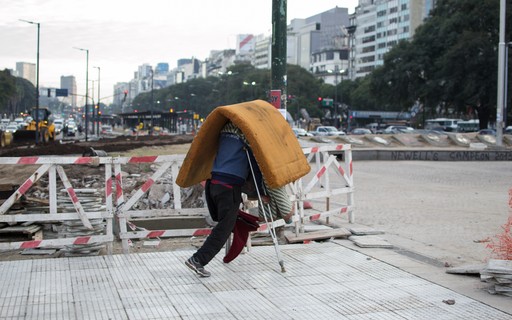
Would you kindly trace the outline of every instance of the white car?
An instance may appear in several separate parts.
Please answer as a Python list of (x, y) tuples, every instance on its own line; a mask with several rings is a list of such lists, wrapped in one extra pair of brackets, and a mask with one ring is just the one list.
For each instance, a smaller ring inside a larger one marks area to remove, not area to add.
[(407, 133), (412, 133), (414, 132), (414, 128), (406, 126), (387, 126), (383, 131), (384, 134), (388, 134)]
[(14, 124), (10, 124), (6, 127), (5, 131), (7, 132), (14, 133), (19, 129), (18, 125)]
[(64, 124), (64, 120), (61, 118), (57, 118), (59, 119), (54, 119), (53, 123), (54, 123), (56, 133), (58, 134), (60, 133), (62, 129)]
[(300, 128), (292, 128), (292, 130), (297, 137), (301, 137), (312, 136), (314, 135), (310, 133), (305, 130), (306, 129)]
[(22, 118), (17, 118), (13, 121), (17, 123), (18, 127), (19, 128), (25, 124), (25, 120)]
[(112, 126), (108, 125), (103, 125), (101, 128), (101, 133), (104, 134), (111, 134), (113, 133), (113, 129)]
[(332, 126), (321, 126), (317, 127), (315, 131), (314, 130), (315, 135), (320, 136), (338, 136), (345, 135), (345, 132), (338, 130), (336, 127)]

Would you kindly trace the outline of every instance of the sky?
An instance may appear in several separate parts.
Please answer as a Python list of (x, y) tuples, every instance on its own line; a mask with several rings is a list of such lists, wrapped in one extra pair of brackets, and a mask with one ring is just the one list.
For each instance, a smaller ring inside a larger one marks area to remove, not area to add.
[[(89, 81), (94, 80), (96, 98), (99, 75), (101, 102), (111, 103), (114, 83), (132, 80), (139, 65), (147, 63), (153, 66), (161, 62), (168, 62), (170, 69), (176, 67), (178, 59), (194, 57), (204, 61), (212, 50), (234, 49), (236, 45), (236, 34), (271, 35), (272, 0), (220, 0), (216, 1), (194, 0), (148, 0), (144, 1), (126, 0), (0, 0), (0, 70), (16, 68), (16, 62), (36, 63), (37, 53), (37, 25), (19, 21), (24, 20), (40, 23), (39, 72), (40, 87), (60, 87), (60, 77), (72, 75), (76, 77), (78, 94), (85, 95), (86, 63), (86, 52), (75, 48), (89, 49)], [(354, 12), (359, 0), (287, 0), (287, 20), (309, 17), (336, 7), (348, 8), (349, 15)], [(88, 86), (92, 90), (93, 82)]]

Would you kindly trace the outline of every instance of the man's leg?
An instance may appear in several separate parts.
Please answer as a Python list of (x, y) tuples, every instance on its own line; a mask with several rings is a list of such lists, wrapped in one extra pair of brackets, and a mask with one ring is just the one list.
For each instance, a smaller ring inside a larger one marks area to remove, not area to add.
[[(241, 201), (241, 194), (239, 186), (234, 186), (231, 188), (221, 185), (211, 184), (209, 189), (210, 193), (210, 197), (216, 207), (219, 221), (217, 225), (213, 228), (211, 233), (207, 238), (204, 243), (192, 257), (187, 263), (188, 266), (199, 274), (198, 269), (207, 265), (222, 248), (229, 237), (235, 225), (239, 208)], [(188, 264), (195, 262), (200, 266), (193, 267)], [(209, 275), (201, 275), (205, 277)]]

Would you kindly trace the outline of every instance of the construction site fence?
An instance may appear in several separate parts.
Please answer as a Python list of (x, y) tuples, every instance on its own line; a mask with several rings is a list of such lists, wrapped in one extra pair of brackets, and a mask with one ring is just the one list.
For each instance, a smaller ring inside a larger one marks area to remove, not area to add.
[[(112, 253), (113, 242), (117, 239), (121, 240), (123, 252), (128, 254), (132, 239), (154, 239), (169, 237), (192, 237), (209, 235), (212, 228), (147, 230), (134, 224), (133, 219), (158, 218), (185, 216), (204, 216), (208, 214), (206, 208), (182, 208), (182, 189), (174, 182), (170, 191), (171, 208), (138, 210), (136, 205), (164, 175), (169, 176), (175, 181), (185, 155), (165, 155), (161, 156), (119, 157), (70, 157), (64, 156), (20, 157), (8, 157), (0, 158), (0, 165), (5, 166), (34, 166), (35, 172), (16, 188), (12, 195), (0, 205), (0, 222), (11, 224), (24, 223), (46, 223), (72, 221), (84, 234), (55, 239), (38, 239), (0, 243), (0, 250), (9, 250), (71, 246), (78, 247), (105, 243), (108, 255)], [(304, 232), (304, 223), (325, 218), (328, 223), (329, 216), (346, 214), (350, 223), (354, 223), (354, 190), (351, 146), (346, 144), (306, 148), (302, 149), (312, 168), (311, 173), (286, 186), (295, 208), (293, 222), (296, 234)], [(103, 193), (102, 206), (92, 208), (83, 204), (77, 191), (71, 183), (66, 173), (70, 166), (100, 166), (104, 168), (104, 178), (101, 189)], [(45, 213), (26, 212), (13, 214), (8, 210), (17, 202), (46, 174), (48, 178), (48, 206)], [(148, 177), (144, 178), (142, 184), (128, 195), (123, 184), (123, 167), (128, 165), (146, 166), (142, 170), (147, 171)], [(59, 205), (59, 191), (65, 194), (73, 207), (63, 211)], [(285, 225), (284, 220), (280, 219), (268, 224), (261, 225), (258, 231), (265, 232), (270, 227), (277, 227)], [(104, 222), (104, 227), (100, 233), (91, 233), (98, 220)], [(314, 203), (314, 211), (304, 209), (306, 203)]]

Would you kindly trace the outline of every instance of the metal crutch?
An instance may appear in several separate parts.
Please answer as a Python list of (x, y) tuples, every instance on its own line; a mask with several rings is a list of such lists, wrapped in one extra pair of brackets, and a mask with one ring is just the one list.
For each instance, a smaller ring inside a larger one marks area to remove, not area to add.
[[(272, 238), (279, 265), (280, 265), (282, 273), (286, 272), (280, 250), (275, 229), (273, 225), (274, 225), (273, 217), (271, 211), (270, 205), (268, 203), (267, 206), (268, 207), (266, 210), (261, 196), (253, 167), (249, 153), (249, 152), (246, 148), (246, 153), (250, 168), (254, 183), (258, 198), (259, 204), (263, 210), (263, 214), (267, 228)], [(268, 218), (267, 216), (268, 213)]]

